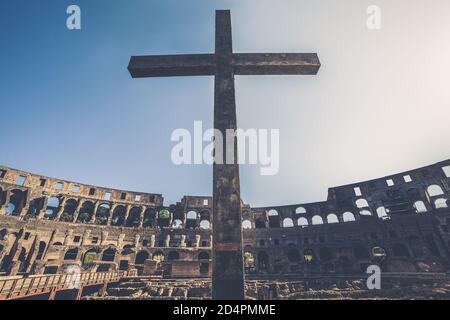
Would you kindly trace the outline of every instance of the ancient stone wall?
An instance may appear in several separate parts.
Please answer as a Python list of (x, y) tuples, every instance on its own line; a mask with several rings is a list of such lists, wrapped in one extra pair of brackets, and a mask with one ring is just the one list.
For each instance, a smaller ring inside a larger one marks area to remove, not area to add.
[[(137, 268), (139, 272), (168, 277), (210, 277), (212, 198), (185, 196), (180, 202), (168, 206), (164, 205), (162, 195), (119, 190), (99, 187), (40, 176), (0, 166), (0, 275), (60, 273), (70, 266), (77, 266), (83, 270), (100, 271)], [(355, 274), (363, 272), (369, 264), (378, 264), (387, 272), (441, 272), (449, 269), (450, 234), (448, 228), (450, 221), (449, 198), (450, 164), (449, 160), (426, 167), (374, 180), (329, 189), (327, 201), (274, 207), (253, 208), (242, 202), (246, 272), (250, 275), (317, 274)]]

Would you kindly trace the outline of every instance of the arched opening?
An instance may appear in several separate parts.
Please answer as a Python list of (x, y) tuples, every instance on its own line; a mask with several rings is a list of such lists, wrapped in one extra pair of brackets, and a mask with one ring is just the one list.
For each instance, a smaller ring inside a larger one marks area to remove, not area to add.
[(314, 216), (313, 216), (312, 220), (312, 224), (315, 225), (320, 225), (324, 223), (322, 217), (318, 215)]
[(372, 212), (368, 210), (362, 210), (359, 212), (360, 216), (372, 216)]
[(163, 262), (165, 260), (165, 256), (163, 252), (159, 251), (158, 251), (154, 253), (152, 257), (152, 260), (155, 261), (159, 263)]
[(262, 229), (266, 228), (266, 224), (264, 218), (262, 217), (257, 217), (259, 218), (255, 219), (255, 228), (258, 229)]
[(143, 251), (138, 252), (135, 259), (135, 264), (139, 265), (143, 265), (145, 261), (149, 259), (149, 253), (147, 251), (143, 250)]
[(306, 213), (306, 209), (303, 207), (297, 207), (295, 211), (296, 214), (304, 214)]
[(252, 227), (251, 222), (248, 220), (244, 220), (242, 223), (242, 228), (245, 229), (251, 229)]
[(99, 205), (96, 215), (96, 224), (102, 225), (106, 225), (108, 221), (109, 215), (110, 215), (111, 205), (107, 203), (102, 203), (104, 204)]
[(297, 225), (301, 227), (307, 227), (308, 225), (308, 220), (304, 217), (300, 217), (297, 221)]
[(339, 223), (339, 220), (336, 214), (329, 214), (327, 217), (327, 222), (328, 224)]
[(378, 207), (376, 211), (377, 212), (377, 216), (382, 219), (384, 219), (389, 216), (388, 215), (385, 207), (384, 206)]
[(202, 220), (200, 223), (200, 229), (209, 230), (210, 228), (210, 222), (207, 220)]
[(134, 246), (129, 244), (127, 245), (126, 245), (122, 248), (121, 255), (123, 256), (130, 255), (134, 253), (134, 249), (133, 251)]
[(255, 270), (255, 261), (254, 256), (252, 252), (247, 251), (245, 252), (244, 253), (244, 268), (246, 273), (253, 273)]
[(277, 210), (271, 209), (273, 210), (269, 210), (268, 215), (269, 223), (269, 227), (272, 228), (279, 228), (280, 226), (280, 218), (278, 213)]
[(427, 212), (427, 209), (423, 201), (418, 201), (416, 202), (415, 202), (413, 206), (415, 210), (416, 213), (422, 213)]
[(169, 210), (165, 209), (164, 209), (160, 211), (158, 215), (158, 224), (160, 228), (168, 227), (169, 226), (171, 214), (170, 214)]
[(125, 221), (126, 209), (124, 206), (120, 205), (121, 206), (118, 206), (114, 209), (112, 218), (111, 223), (112, 226), (123, 226)]
[(27, 218), (37, 218), (40, 212), (43, 208), (45, 203), (45, 198), (43, 197), (35, 199), (34, 199), (30, 201), (28, 211), (26, 215)]
[(65, 204), (63, 211), (63, 212), (60, 217), (60, 221), (67, 222), (73, 222), (76, 210), (78, 206), (78, 202), (74, 199), (68, 199)]
[(141, 216), (142, 209), (138, 207), (133, 207), (130, 211), (126, 222), (126, 226), (129, 227), (138, 227), (140, 226)]
[(90, 222), (94, 213), (95, 206), (94, 205), (91, 201), (87, 201), (85, 202), (84, 202), (80, 210), (78, 217), (77, 222), (84, 223)]
[(443, 195), (444, 193), (442, 189), (439, 185), (431, 185), (427, 188), (427, 192), (430, 197), (434, 197), (436, 196)]
[(168, 254), (168, 261), (172, 261), (181, 259), (180, 258), (179, 253), (178, 251), (170, 251)]
[(369, 207), (369, 205), (366, 199), (362, 198), (355, 200), (355, 203), (358, 209), (359, 208), (365, 208)]
[(441, 209), (448, 208), (448, 206), (446, 200), (447, 199), (441, 198), (437, 199), (436, 199), (434, 203), (436, 209)]
[(268, 254), (264, 251), (260, 251), (258, 254), (258, 271), (267, 271), (269, 266), (269, 259)]
[(313, 250), (311, 249), (305, 249), (303, 253), (304, 259), (306, 263), (311, 263), (315, 261), (315, 255)]
[(157, 226), (157, 213), (155, 209), (151, 208), (149, 208), (144, 212), (144, 216), (143, 227), (146, 228), (152, 228)]
[(186, 216), (186, 228), (193, 229), (197, 227), (197, 212), (191, 210), (191, 211), (188, 212)]
[(410, 254), (408, 249), (405, 245), (400, 243), (397, 243), (392, 246), (394, 256), (401, 257), (410, 257)]
[(9, 202), (7, 208), (7, 215), (10, 216), (16, 216), (20, 215), (21, 212), (25, 205), (26, 201), (26, 193), (25, 191), (17, 190), (18, 189), (10, 191), (10, 197)]
[(57, 215), (60, 209), (61, 200), (57, 197), (50, 197), (48, 200), (46, 209), (45, 216), (46, 219), (53, 220)]
[(198, 255), (198, 260), (209, 260), (210, 258), (209, 254), (206, 252), (200, 252)]
[(173, 222), (171, 227), (174, 229), (181, 229), (183, 226), (183, 222), (179, 219), (175, 219)]
[(294, 227), (294, 224), (292, 219), (290, 218), (285, 218), (283, 221), (283, 226), (284, 228), (289, 227)]
[(110, 247), (103, 252), (102, 257), (102, 261), (109, 262), (113, 262), (115, 259), (116, 253), (116, 249), (114, 247)]
[(351, 212), (345, 212), (343, 215), (343, 221), (346, 222), (351, 222), (356, 220), (354, 214)]
[(82, 261), (82, 266), (86, 268), (94, 265), (94, 263), (97, 259), (98, 255), (98, 251), (95, 249), (89, 249), (84, 255)]
[(376, 246), (372, 248), (372, 256), (375, 258), (385, 258), (387, 255), (385, 249), (379, 246)]
[(78, 250), (77, 248), (73, 248), (66, 251), (64, 258), (64, 260), (76, 260), (78, 255)]

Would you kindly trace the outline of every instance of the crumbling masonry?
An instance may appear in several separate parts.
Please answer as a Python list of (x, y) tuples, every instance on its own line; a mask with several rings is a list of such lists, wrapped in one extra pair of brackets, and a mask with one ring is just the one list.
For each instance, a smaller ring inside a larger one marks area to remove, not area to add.
[[(0, 166), (0, 276), (64, 273), (69, 266), (77, 266), (85, 271), (108, 271), (137, 269), (138, 274), (166, 278), (205, 278), (211, 275), (211, 221), (212, 201), (210, 197), (186, 196), (176, 204), (165, 207), (162, 195), (115, 190), (45, 177)], [(341, 274), (362, 275), (370, 264), (378, 264), (385, 272), (444, 272), (450, 270), (450, 208), (450, 159), (430, 166), (382, 178), (329, 189), (327, 200), (322, 202), (261, 208), (253, 208), (242, 202), (242, 215), (245, 270), (250, 280), (272, 276)]]

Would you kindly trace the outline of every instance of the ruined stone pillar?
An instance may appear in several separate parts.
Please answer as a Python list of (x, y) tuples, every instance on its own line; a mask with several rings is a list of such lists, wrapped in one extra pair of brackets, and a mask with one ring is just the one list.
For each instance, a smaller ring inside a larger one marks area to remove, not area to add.
[(150, 238), (150, 247), (154, 248), (155, 246), (155, 240), (156, 238), (154, 234), (152, 234)]
[(118, 238), (118, 244), (117, 246), (118, 248), (122, 248), (125, 236), (125, 234), (120, 234)]
[(66, 204), (68, 199), (69, 198), (65, 197), (62, 202), (61, 204), (61, 208), (57, 214), (55, 220), (55, 221), (59, 221), (61, 217), (62, 214), (64, 213)]
[(68, 245), (71, 238), (73, 234), (73, 230), (71, 229), (70, 229), (66, 231), (65, 236), (64, 243), (62, 244), (66, 246)]
[(101, 236), (101, 245), (106, 245), (107, 243), (109, 232), (107, 231), (102, 231)]
[(96, 202), (94, 206), (93, 214), (92, 215), (91, 219), (89, 223), (95, 223), (96, 219), (96, 217), (99, 205), (100, 205), (100, 202)]
[(110, 226), (111, 226), (111, 224), (114, 212), (118, 205), (117, 204), (113, 204), (111, 207), (107, 222), (107, 225)]
[(199, 235), (195, 235), (195, 238), (194, 247), (197, 248), (201, 245), (200, 244), (201, 236)]
[(145, 207), (142, 207), (142, 210), (140, 216), (140, 223), (139, 227), (142, 228), (143, 228), (144, 218), (145, 211), (147, 210), (147, 207), (143, 206)]
[(10, 199), (10, 191), (8, 190), (6, 190), (5, 193), (6, 194), (5, 199), (5, 203), (4, 205), (0, 207), (0, 215), (7, 215), (8, 206)]
[(48, 201), (48, 197), (46, 197), (42, 208), (38, 214), (37, 217), (38, 221), (39, 220), (43, 219), (45, 216), (45, 214), (47, 209)]
[(136, 233), (135, 238), (134, 244), (135, 248), (139, 248), (140, 246), (140, 239), (141, 237), (138, 233), (137, 235)]
[(169, 234), (166, 236), (165, 243), (165, 247), (170, 247), (170, 241), (171, 237)]
[(186, 247), (186, 235), (182, 235), (181, 237), (180, 246), (181, 247)]
[(73, 222), (77, 222), (79, 214), (80, 214), (80, 211), (82, 207), (82, 200), (80, 199), (78, 203), (77, 207), (75, 211), (74, 218)]
[(124, 225), (126, 225), (128, 218), (129, 215), (131, 210), (131, 205), (127, 205), (126, 208), (126, 210), (124, 218)]
[(81, 243), (82, 245), (83, 246), (89, 244), (87, 243), (91, 233), (91, 230), (88, 229), (84, 232)]

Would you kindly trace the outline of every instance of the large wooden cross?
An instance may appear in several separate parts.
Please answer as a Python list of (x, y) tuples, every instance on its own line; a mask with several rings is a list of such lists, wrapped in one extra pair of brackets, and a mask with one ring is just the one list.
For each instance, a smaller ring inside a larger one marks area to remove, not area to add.
[[(227, 129), (237, 130), (234, 79), (234, 75), (316, 75), (320, 67), (320, 63), (316, 53), (233, 53), (230, 10), (216, 11), (216, 27), (215, 54), (160, 55), (156, 56), (132, 56), (128, 68), (132, 78), (180, 76), (215, 76), (214, 117), (214, 128), (219, 130), (225, 138)], [(233, 145), (234, 163), (230, 164), (213, 163), (213, 211), (212, 298), (218, 300), (241, 300), (245, 298), (244, 285), (244, 274), (241, 219), (241, 206), (239, 172), (239, 166), (237, 160), (237, 142), (235, 137), (234, 144), (223, 143), (214, 145), (217, 153), (218, 148), (223, 148), (222, 155), (227, 155), (227, 145)]]

